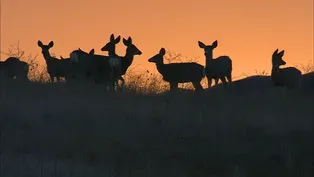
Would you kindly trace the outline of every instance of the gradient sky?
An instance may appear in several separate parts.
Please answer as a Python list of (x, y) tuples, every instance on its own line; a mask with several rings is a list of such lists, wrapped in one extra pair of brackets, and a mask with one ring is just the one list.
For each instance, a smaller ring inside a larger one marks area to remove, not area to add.
[[(204, 51), (198, 47), (197, 41), (200, 40), (206, 44), (211, 44), (214, 40), (218, 40), (218, 46), (214, 51), (214, 56), (227, 55), (233, 59), (233, 75), (237, 76), (243, 73), (254, 73), (254, 70), (265, 70), (269, 73), (271, 66), (271, 55), (276, 48), (287, 50), (284, 58), (290, 67), (308, 63), (313, 61), (313, 0), (195, 0), (191, 1), (171, 0), (69, 0), (2, 0), (1, 18), (1, 38), (2, 50), (6, 52), (10, 45), (20, 42), (20, 46), (29, 53), (39, 54), (39, 59), (43, 61), (40, 49), (37, 45), (37, 40), (41, 40), (45, 45), (53, 39), (55, 46), (50, 50), (58, 56), (68, 57), (70, 52), (78, 47), (87, 51), (94, 47), (98, 54), (108, 54), (100, 51), (101, 47), (108, 42), (111, 33), (125, 37), (131, 36), (135, 45), (143, 52), (142, 56), (136, 56), (134, 65), (141, 69), (155, 69), (155, 65), (148, 63), (147, 59), (157, 53), (162, 46), (169, 50), (190, 57), (200, 56), (199, 63), (204, 64)], [(125, 54), (125, 47), (121, 41), (117, 47), (117, 52), (120, 56)]]

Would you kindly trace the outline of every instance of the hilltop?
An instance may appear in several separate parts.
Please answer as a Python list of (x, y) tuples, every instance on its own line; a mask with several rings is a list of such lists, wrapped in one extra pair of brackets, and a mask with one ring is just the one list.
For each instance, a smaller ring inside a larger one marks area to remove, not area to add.
[(95, 173), (96, 167), (103, 170), (109, 168), (118, 176), (198, 176), (230, 176), (234, 173), (257, 177), (261, 176), (311, 176), (314, 172), (314, 143), (313, 139), (314, 109), (313, 73), (305, 75), (306, 91), (287, 91), (282, 88), (269, 85), (269, 78), (265, 76), (252, 76), (242, 80), (235, 81), (232, 89), (225, 91), (219, 85), (207, 90), (203, 93), (183, 92), (172, 94), (114, 93), (105, 93), (103, 87), (93, 85), (85, 86), (71, 85), (63, 83), (54, 84), (32, 83), (12, 83), (0, 85), (1, 97), (1, 122), (2, 154), (30, 154), (36, 158), (46, 158), (63, 160), (76, 159), (75, 164), (82, 161), (87, 165), (79, 167), (83, 171), (89, 165), (95, 169), (88, 174), (95, 176), (102, 176), (105, 171)]

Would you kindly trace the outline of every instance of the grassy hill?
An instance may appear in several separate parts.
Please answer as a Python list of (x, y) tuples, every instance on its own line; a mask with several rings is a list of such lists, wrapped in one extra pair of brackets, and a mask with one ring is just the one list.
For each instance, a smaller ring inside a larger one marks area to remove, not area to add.
[(183, 92), (172, 94), (106, 93), (103, 87), (92, 85), (87, 86), (62, 84), (24, 83), (9, 83), (0, 85), (0, 106), (1, 150), (2, 154), (31, 154), (36, 157), (53, 157), (59, 159), (79, 159), (91, 165), (101, 168), (112, 167), (117, 176), (202, 176), (217, 177), (238, 176), (259, 177), (283, 176), (308, 177), (314, 174), (314, 101), (313, 72), (306, 75), (304, 91), (288, 91), (280, 87), (272, 87), (267, 76), (254, 76), (233, 82), (232, 88), (225, 91), (219, 85), (207, 90), (203, 93)]

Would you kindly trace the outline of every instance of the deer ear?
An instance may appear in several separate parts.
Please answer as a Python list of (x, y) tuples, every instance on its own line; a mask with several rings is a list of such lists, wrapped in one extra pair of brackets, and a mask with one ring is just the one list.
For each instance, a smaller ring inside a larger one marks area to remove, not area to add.
[(203, 42), (199, 41), (198, 40), (198, 44), (200, 48), (205, 48), (206, 46)]
[(128, 46), (129, 44), (128, 39), (127, 41), (124, 37), (123, 39), (123, 42), (125, 46)]
[(115, 44), (116, 44), (120, 42), (121, 36), (120, 35), (114, 40)]
[(277, 49), (273, 52), (273, 56), (277, 55), (278, 53), (278, 49)]
[(217, 40), (212, 43), (212, 47), (215, 48), (218, 46), (218, 41)]
[(283, 50), (279, 53), (277, 54), (281, 57), (283, 57), (285, 51)]
[(129, 44), (132, 44), (132, 38), (130, 36), (128, 39)]
[(39, 40), (38, 39), (37, 45), (40, 47), (44, 46), (43, 45), (43, 43)]
[(54, 42), (52, 41), (50, 41), (50, 43), (48, 45), (50, 48), (54, 46)]
[(95, 52), (94, 49), (91, 49), (89, 53), (90, 55), (94, 55)]
[(161, 48), (159, 52), (160, 55), (164, 56), (166, 52), (165, 49), (166, 48)]
[(111, 34), (110, 38), (110, 42), (113, 42), (115, 39), (114, 34)]

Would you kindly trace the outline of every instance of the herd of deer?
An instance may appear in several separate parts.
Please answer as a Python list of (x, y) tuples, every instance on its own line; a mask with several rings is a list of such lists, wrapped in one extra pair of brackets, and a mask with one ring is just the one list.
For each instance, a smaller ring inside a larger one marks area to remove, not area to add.
[[(111, 33), (110, 40), (100, 51), (108, 51), (108, 56), (94, 54), (94, 48), (88, 53), (80, 49), (72, 51), (69, 58), (64, 58), (58, 59), (51, 56), (49, 49), (55, 45), (52, 40), (48, 45), (44, 45), (39, 39), (38, 45), (41, 49), (42, 53), (47, 65), (47, 71), (52, 82), (55, 77), (58, 82), (62, 76), (68, 83), (78, 79), (87, 81), (91, 81), (97, 84), (103, 83), (109, 88), (113, 88), (116, 86), (122, 88), (125, 82), (122, 76), (124, 75), (129, 67), (132, 63), (135, 55), (140, 55), (143, 53), (134, 45), (131, 36), (127, 39), (123, 38), (123, 42), (126, 47), (126, 52), (125, 56), (118, 56), (115, 52), (115, 47), (120, 41), (120, 35), (116, 38)], [(213, 51), (218, 45), (217, 39), (210, 45), (206, 45), (202, 42), (198, 41), (198, 46), (204, 50), (206, 61), (205, 67), (195, 62), (181, 63), (176, 63), (164, 64), (163, 59), (166, 52), (164, 48), (160, 49), (159, 53), (148, 59), (149, 62), (155, 63), (158, 71), (163, 76), (163, 80), (170, 84), (170, 90), (176, 90), (178, 87), (178, 83), (184, 83), (191, 82), (197, 92), (202, 90), (201, 81), (204, 77), (207, 77), (208, 83), (208, 87), (211, 87), (212, 79), (218, 84), (219, 78), (225, 86), (228, 82), (232, 82), (232, 60), (227, 56), (220, 56), (213, 59)], [(274, 85), (300, 88), (302, 80), (302, 75), (301, 71), (293, 67), (279, 68), (287, 63), (283, 60), (284, 50), (278, 53), (278, 49), (272, 54), (272, 66), (271, 79)], [(0, 61), (0, 67), (1, 73), (5, 78), (28, 79), (29, 64), (14, 57), (10, 57), (5, 61)], [(119, 79), (122, 82), (120, 87), (118, 83)]]

